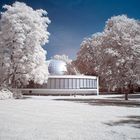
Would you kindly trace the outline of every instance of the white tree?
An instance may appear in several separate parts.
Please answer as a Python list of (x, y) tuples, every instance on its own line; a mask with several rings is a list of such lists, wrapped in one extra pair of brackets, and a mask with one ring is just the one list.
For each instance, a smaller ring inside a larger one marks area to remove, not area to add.
[(106, 84), (108, 88), (111, 88), (116, 87), (114, 88), (130, 89), (132, 85), (138, 84), (139, 83), (140, 71), (140, 26), (139, 21), (132, 19), (131, 19), (124, 15), (120, 16), (118, 16), (112, 17), (106, 23), (105, 29), (102, 33), (94, 34), (91, 39), (90, 37), (91, 42), (85, 40), (84, 43), (85, 41), (86, 46), (90, 46), (91, 53), (88, 49), (84, 50), (81, 56), (85, 56), (83, 54), (86, 54), (88, 57), (87, 61), (85, 65), (85, 66), (90, 65), (94, 65), (97, 73), (101, 78), (101, 79)]
[(77, 57), (75, 61), (74, 62), (75, 65), (80, 72), (81, 74), (90, 75), (95, 75), (95, 68), (93, 56), (94, 55), (92, 43), (92, 38), (85, 38), (83, 42), (81, 43), (81, 47), (78, 53), (77, 52)]
[(125, 88), (130, 90), (131, 86), (136, 85), (134, 84), (138, 83), (138, 77), (140, 77), (139, 60), (140, 62), (140, 26), (136, 20), (128, 18), (127, 16), (123, 15), (121, 16), (119, 16), (113, 17), (107, 21), (107, 23), (104, 31), (106, 36), (105, 38), (104, 36), (104, 43), (102, 49), (103, 50), (104, 50), (106, 55), (109, 56), (113, 63), (112, 65), (107, 64), (107, 68), (110, 68), (110, 75), (112, 78), (113, 84), (114, 82), (117, 87)]
[(61, 60), (67, 63), (67, 64), (72, 62), (72, 61), (67, 55), (63, 54), (64, 55), (57, 55), (59, 54), (55, 55), (51, 58), (57, 60)]
[(15, 2), (15, 3), (11, 5), (12, 6), (8, 5), (3, 6), (4, 10), (6, 11), (1, 13), (0, 26), (0, 50), (1, 56), (0, 60), (1, 80), (1, 84), (4, 82), (14, 87), (17, 85), (17, 82), (21, 84), (28, 84), (28, 81), (32, 80), (37, 83), (41, 84), (47, 81), (48, 73), (46, 62), (46, 51), (41, 47), (44, 45), (48, 42), (49, 32), (47, 31), (48, 25), (50, 22), (49, 18), (47, 17), (47, 13), (46, 11), (41, 9), (39, 10), (34, 10), (30, 7), (28, 6), (24, 3), (19, 2)]

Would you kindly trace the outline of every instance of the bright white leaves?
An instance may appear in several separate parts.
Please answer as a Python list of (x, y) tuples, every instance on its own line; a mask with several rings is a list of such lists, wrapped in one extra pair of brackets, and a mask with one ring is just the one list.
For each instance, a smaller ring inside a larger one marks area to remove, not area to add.
[(72, 62), (71, 58), (70, 60), (69, 57), (67, 55), (63, 54), (64, 55), (55, 55), (51, 58), (57, 60), (61, 60), (67, 63), (68, 64)]
[[(91, 70), (93, 71), (95, 70), (104, 82), (104, 83), (108, 83), (110, 87), (108, 88), (113, 88), (113, 86), (118, 87), (124, 87), (129, 85), (130, 84), (134, 85), (138, 83), (140, 75), (140, 26), (139, 21), (132, 19), (131, 19), (124, 15), (119, 16), (111, 17), (106, 23), (104, 31), (101, 33), (97, 33), (93, 35), (92, 36), (92, 37), (87, 39), (82, 42), (80, 51), (78, 53), (77, 60), (77, 64), (83, 69), (84, 67), (88, 67), (88, 69), (85, 68), (87, 72), (83, 71), (86, 74), (92, 74)], [(83, 66), (80, 65), (81, 63)]]
[(48, 25), (50, 22), (49, 18), (47, 17), (47, 13), (46, 11), (41, 9), (39, 10), (34, 10), (30, 7), (28, 6), (24, 3), (19, 2), (15, 2), (12, 6), (8, 5), (3, 6), (3, 7), (6, 11), (1, 14), (0, 27), (1, 31), (0, 38), (1, 38), (0, 43), (0, 48), (2, 55), (1, 62), (4, 62), (4, 64), (0, 66), (2, 70), (3, 69), (6, 69), (6, 75), (5, 79), (7, 79), (10, 85), (14, 81), (20, 80), (19, 81), (23, 84), (27, 84), (29, 80), (33, 80), (37, 83), (41, 84), (46, 81), (47, 81), (48, 73), (46, 62), (46, 52), (42, 47), (42, 45), (44, 45), (49, 42), (48, 41), (49, 35), (50, 35), (48, 31)]

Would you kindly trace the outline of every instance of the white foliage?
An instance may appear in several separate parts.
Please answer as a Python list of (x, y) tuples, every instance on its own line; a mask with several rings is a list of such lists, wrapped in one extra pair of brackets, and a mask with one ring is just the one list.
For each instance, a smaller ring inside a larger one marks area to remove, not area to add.
[(51, 58), (57, 60), (61, 60), (67, 63), (68, 64), (72, 62), (72, 61), (67, 55), (63, 54), (64, 55), (55, 55)]
[[(115, 16), (110, 18), (106, 23), (105, 29), (102, 33), (98, 33), (94, 34), (91, 38), (86, 39), (82, 42), (80, 50), (78, 53), (77, 60), (77, 64), (79, 64), (79, 66), (83, 71), (83, 67), (87, 72), (87, 74), (92, 74), (91, 69), (92, 71), (96, 70), (96, 72), (106, 84), (109, 84), (109, 86), (113, 87), (114, 85), (119, 88), (121, 87), (125, 87), (129, 85), (134, 85), (138, 83), (140, 75), (140, 26), (139, 21), (135, 20), (136, 19), (131, 19), (124, 15), (119, 15), (121, 16)], [(86, 75), (85, 71), (84, 72)]]
[(7, 89), (4, 88), (0, 90), (0, 100), (5, 100), (6, 99), (13, 98), (13, 93)]
[(48, 31), (47, 32), (48, 25), (50, 22), (49, 18), (47, 17), (47, 13), (46, 11), (41, 9), (39, 10), (34, 10), (30, 7), (28, 6), (24, 3), (19, 2), (15, 2), (12, 6), (8, 5), (3, 6), (3, 7), (6, 11), (1, 13), (0, 28), (1, 29), (0, 36), (0, 50), (1, 54), (2, 54), (0, 59), (1, 65), (0, 66), (2, 71), (4, 71), (5, 76), (1, 79), (7, 78), (8, 82), (11, 82), (8, 84), (12, 84), (13, 80), (15, 81), (19, 80), (23, 84), (27, 84), (29, 80), (33, 80), (37, 83), (42, 83), (46, 81), (47, 81), (48, 73), (46, 66), (46, 52), (42, 47), (42, 45), (44, 45), (49, 42), (48, 41), (49, 35), (50, 35)]

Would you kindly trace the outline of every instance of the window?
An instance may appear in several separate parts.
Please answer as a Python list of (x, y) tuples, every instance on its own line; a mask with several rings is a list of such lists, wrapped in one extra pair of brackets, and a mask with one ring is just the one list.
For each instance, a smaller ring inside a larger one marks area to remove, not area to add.
[(90, 81), (91, 80), (87, 79), (87, 84), (86, 88), (90, 88)]
[(81, 88), (85, 87), (83, 85), (83, 80), (85, 79), (80, 79), (80, 88)]
[(68, 83), (69, 82), (68, 79), (64, 79), (64, 88), (67, 89), (69, 88)]
[(59, 89), (60, 87), (60, 79), (55, 79), (56, 81), (56, 89)]
[(97, 80), (95, 79), (91, 80), (93, 81), (93, 88), (97, 88)]
[(97, 88), (97, 80), (94, 80), (94, 87)]
[(51, 89), (55, 89), (55, 79), (51, 78), (50, 80), (51, 86), (50, 87)]
[(93, 83), (91, 78), (90, 81), (90, 88), (93, 88)]
[(69, 79), (69, 89), (72, 89), (72, 79)]
[(81, 88), (80, 87), (80, 79), (76, 79), (77, 84), (76, 82), (77, 89)]
[(84, 88), (87, 88), (87, 79), (83, 79), (84, 81)]
[(60, 84), (60, 89), (64, 89), (65, 84), (64, 86), (65, 82), (64, 79), (59, 79), (60, 81), (59, 80)]
[(72, 79), (73, 89), (76, 89), (77, 88), (77, 84), (76, 86), (77, 82), (76, 80), (78, 79)]

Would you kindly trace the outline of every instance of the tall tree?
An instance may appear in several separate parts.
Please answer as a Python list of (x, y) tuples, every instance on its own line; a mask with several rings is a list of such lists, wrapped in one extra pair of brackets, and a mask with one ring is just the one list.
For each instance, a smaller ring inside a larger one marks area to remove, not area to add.
[[(126, 93), (129, 93), (132, 86), (137, 84), (139, 83), (140, 71), (140, 26), (139, 21), (132, 19), (131, 19), (124, 15), (120, 16), (111, 17), (106, 23), (105, 30), (101, 33), (95, 34), (90, 39), (90, 45), (89, 45), (89, 41), (84, 40), (86, 41), (85, 45), (91, 46), (91, 50), (90, 54), (87, 48), (83, 53), (88, 53), (87, 55), (92, 57), (93, 58), (88, 59), (86, 65), (90, 64), (90, 62), (94, 65), (96, 72), (101, 78), (102, 82), (103, 80), (105, 84), (108, 88), (121, 88), (122, 90), (127, 89), (129, 90)], [(126, 100), (127, 98), (127, 94), (126, 95)]]
[(46, 62), (46, 51), (41, 47), (44, 45), (49, 42), (48, 41), (49, 35), (50, 35), (47, 28), (50, 21), (45, 10), (39, 9), (41, 10), (34, 10), (30, 7), (28, 6), (24, 3), (19, 2), (15, 2), (15, 3), (10, 6), (11, 5), (4, 5), (3, 7), (6, 11), (1, 13), (0, 26), (0, 51), (1, 55), (0, 62), (1, 80), (1, 84), (4, 83), (8, 84), (13, 87), (14, 87), (18, 84), (28, 84), (28, 81), (32, 80), (36, 83), (40, 83), (41, 84), (46, 81), (47, 81), (48, 74)]
[[(128, 89), (128, 91), (126, 92), (126, 100), (128, 95), (127, 95), (130, 91), (130, 88), (138, 83), (138, 77), (140, 77), (140, 67), (139, 63), (140, 59), (140, 28), (139, 21), (135, 20), (136, 19), (131, 19), (124, 15), (120, 16), (118, 16), (110, 18), (107, 22), (104, 31), (105, 35), (102, 47), (105, 52), (106, 55), (109, 56), (113, 63), (111, 64), (113, 65), (107, 64), (107, 68), (111, 68), (110, 69), (109, 77), (111, 77), (112, 81), (116, 87), (120, 87), (123, 89)], [(103, 63), (107, 63), (106, 59)]]

